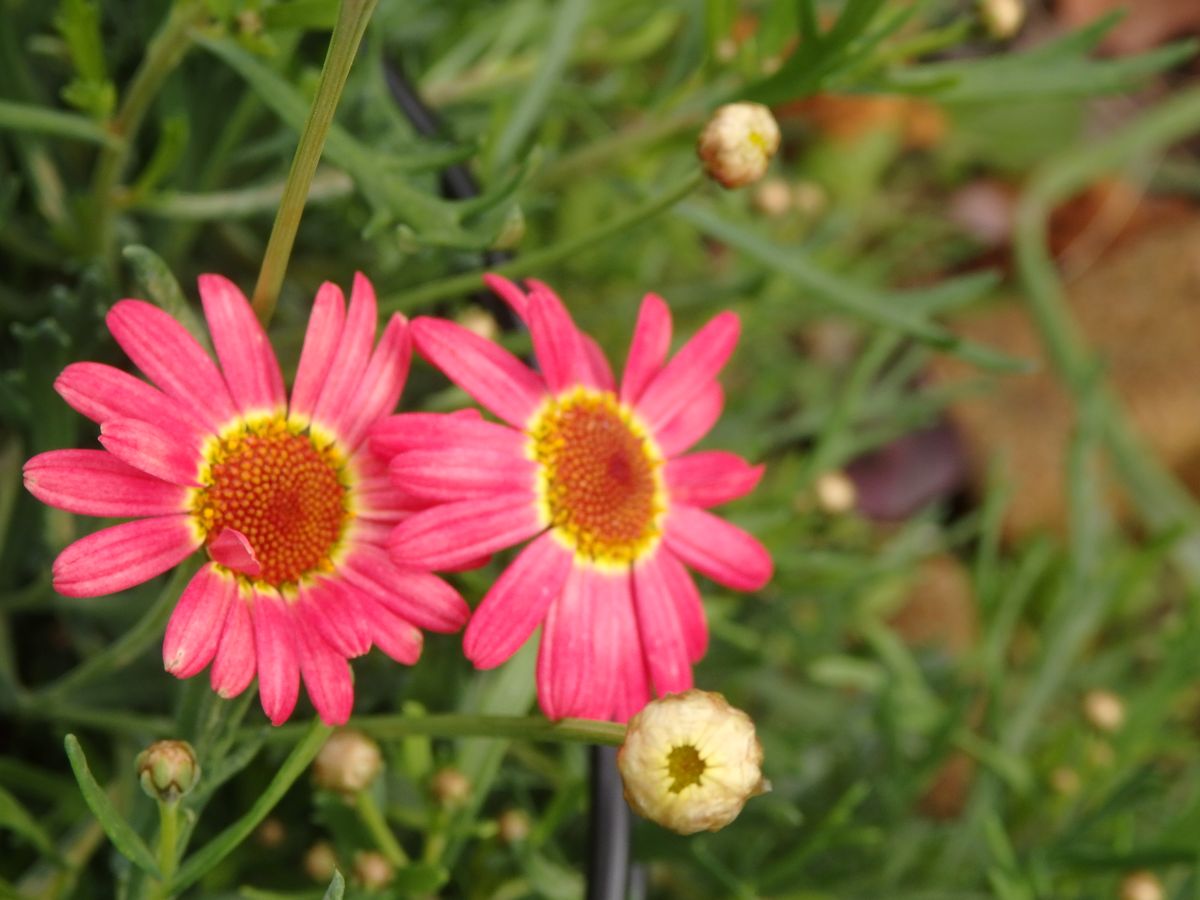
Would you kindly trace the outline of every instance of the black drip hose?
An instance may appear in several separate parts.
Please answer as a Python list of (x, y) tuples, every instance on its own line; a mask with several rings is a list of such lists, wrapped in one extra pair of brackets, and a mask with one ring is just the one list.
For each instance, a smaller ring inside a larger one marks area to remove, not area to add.
[[(590, 802), (589, 825), (591, 837), (587, 873), (587, 900), (642, 900), (645, 896), (644, 872), (640, 866), (631, 865), (630, 854), (631, 819), (616, 764), (616, 749), (608, 746), (592, 746), (590, 753)], [(384, 75), (392, 97), (418, 133), (424, 137), (437, 138), (444, 134), (443, 125), (436, 115), (424, 102), (398, 63), (384, 60)], [(448, 199), (463, 200), (478, 196), (481, 191), (477, 182), (465, 164), (453, 164), (440, 173), (441, 194)], [(516, 331), (522, 326), (510, 307), (488, 292), (480, 291), (471, 298), (492, 313), (502, 331)], [(511, 259), (511, 254), (503, 251), (486, 251), (483, 259), (489, 268)]]

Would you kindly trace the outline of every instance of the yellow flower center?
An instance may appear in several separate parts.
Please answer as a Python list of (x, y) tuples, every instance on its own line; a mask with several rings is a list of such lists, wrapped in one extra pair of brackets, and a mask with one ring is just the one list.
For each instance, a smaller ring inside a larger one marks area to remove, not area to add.
[(542, 515), (558, 537), (580, 557), (598, 566), (625, 566), (655, 548), (661, 533), (661, 521), (666, 507), (661, 454), (635, 416), (610, 393), (578, 388), (551, 399), (535, 414), (529, 427), (531, 458), (539, 463), (538, 492)]
[(680, 793), (687, 787), (700, 784), (702, 776), (708, 767), (699, 752), (692, 744), (676, 745), (669, 752), (667, 758), (667, 770), (672, 782), (669, 788), (670, 793)]
[(290, 429), (285, 418), (278, 416), (253, 422), (240, 421), (206, 446), (200, 480), (203, 486), (194, 492), (192, 510), (208, 544), (230, 528), (245, 536), (261, 568), (256, 578), (273, 586), (298, 583), (306, 574), (332, 568), (331, 559), (351, 518), (347, 474), (336, 449), (317, 445), (309, 434)]

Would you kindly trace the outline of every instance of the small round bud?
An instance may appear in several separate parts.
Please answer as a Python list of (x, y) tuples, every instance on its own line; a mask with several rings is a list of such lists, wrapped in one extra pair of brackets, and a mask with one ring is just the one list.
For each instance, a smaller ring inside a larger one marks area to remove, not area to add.
[(477, 335), (488, 340), (495, 340), (499, 333), (499, 329), (496, 320), (488, 311), (475, 307), (469, 307), (460, 312), (455, 318), (457, 324)]
[(517, 809), (509, 809), (502, 813), (497, 820), (498, 837), (504, 844), (511, 845), (520, 843), (528, 838), (531, 828), (531, 824), (528, 816), (524, 811)]
[(749, 798), (770, 790), (761, 773), (762, 751), (751, 718), (745, 713), (732, 707), (722, 695), (695, 689), (653, 700), (630, 720), (626, 738), (618, 754), (618, 767), (624, 783), (625, 798), (636, 813), (678, 833), (689, 834), (704, 830), (719, 830), (734, 820)]
[(727, 188), (741, 187), (759, 180), (765, 173), (770, 160), (778, 150), (780, 142), (780, 130), (768, 107), (758, 103), (740, 102), (725, 105), (717, 109), (700, 135), (697, 146), (697, 152), (708, 175)]
[(1090, 725), (1099, 731), (1107, 733), (1114, 733), (1120, 730), (1125, 720), (1125, 709), (1124, 704), (1120, 697), (1109, 691), (1096, 689), (1087, 692), (1083, 699), (1083, 709), (1084, 715)]
[(793, 200), (792, 191), (787, 182), (778, 178), (765, 179), (756, 186), (753, 195), (753, 203), (756, 210), (764, 215), (774, 218), (786, 214), (791, 208)]
[(328, 884), (333, 877), (337, 866), (336, 854), (332, 845), (327, 841), (322, 840), (315, 843), (306, 851), (303, 860), (303, 868), (306, 875), (314, 881), (320, 884)]
[(190, 792), (199, 781), (201, 770), (191, 745), (184, 741), (172, 740), (162, 740), (152, 744), (139, 754), (135, 763), (142, 788), (152, 798), (168, 803), (173, 803)]
[(350, 729), (338, 731), (331, 735), (317, 755), (313, 765), (313, 778), (318, 787), (344, 794), (355, 794), (370, 786), (382, 769), (382, 756), (378, 744), (363, 733)]
[(381, 853), (373, 851), (362, 851), (355, 856), (353, 874), (354, 880), (367, 890), (381, 890), (390, 884), (394, 876), (394, 868)]
[(1051, 786), (1056, 793), (1065, 796), (1072, 796), (1080, 790), (1082, 783), (1079, 774), (1073, 769), (1064, 766), (1054, 769), (1051, 775)]
[(461, 807), (470, 796), (472, 789), (471, 783), (465, 774), (456, 768), (448, 766), (436, 771), (430, 781), (430, 791), (435, 800), (442, 806), (446, 808), (454, 808)]
[(815, 217), (825, 209), (829, 200), (827, 192), (820, 184), (812, 181), (801, 181), (794, 186), (792, 202), (797, 212), (806, 217)]
[(255, 832), (255, 838), (262, 847), (269, 849), (274, 849), (283, 845), (287, 837), (287, 831), (283, 822), (280, 818), (273, 816), (264, 820)]
[(1023, 25), (1026, 13), (1023, 0), (980, 0), (980, 14), (989, 34), (1000, 41), (1014, 37)]
[(830, 515), (843, 514), (852, 510), (855, 506), (857, 499), (857, 490), (855, 484), (843, 471), (831, 471), (823, 474), (817, 478), (814, 488), (821, 510)]
[(1122, 880), (1119, 894), (1120, 900), (1164, 900), (1165, 894), (1161, 882), (1151, 871), (1137, 871), (1129, 874)]

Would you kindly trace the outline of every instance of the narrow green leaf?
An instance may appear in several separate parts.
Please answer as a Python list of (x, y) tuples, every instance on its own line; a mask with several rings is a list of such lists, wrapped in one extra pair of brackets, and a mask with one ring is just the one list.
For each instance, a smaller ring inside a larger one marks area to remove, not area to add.
[(80, 115), (35, 105), (0, 100), (0, 130), (43, 134), (117, 147), (122, 143), (118, 136), (91, 119)]
[(105, 791), (94, 779), (79, 741), (73, 734), (67, 734), (64, 743), (69, 761), (86, 803), (114, 846), (125, 858), (156, 879), (162, 877), (153, 856), (142, 839), (116, 809)]
[(342, 900), (345, 890), (345, 881), (341, 872), (335, 868), (334, 876), (324, 895), (324, 900)]
[(58, 858), (58, 853), (51, 838), (33, 816), (17, 798), (4, 789), (0, 787), (0, 829), (6, 828), (25, 838), (47, 857)]
[(186, 860), (170, 883), (168, 894), (178, 894), (202, 877), (242, 843), (280, 801), (293, 784), (303, 773), (332, 732), (331, 728), (314, 719), (307, 734), (295, 747), (246, 814), (229, 826), (209, 843)]
[(397, 870), (392, 886), (400, 895), (433, 896), (449, 879), (449, 873), (443, 866), (429, 863), (414, 863)]
[(802, 256), (795, 248), (778, 245), (737, 223), (728, 220), (711, 211), (692, 204), (681, 204), (675, 213), (706, 233), (790, 277), (807, 290), (828, 303), (869, 322), (891, 328), (983, 367), (1001, 370), (1027, 370), (1028, 362), (960, 338), (926, 317), (903, 307), (896, 297), (882, 294), (867, 286), (845, 280), (821, 269)]

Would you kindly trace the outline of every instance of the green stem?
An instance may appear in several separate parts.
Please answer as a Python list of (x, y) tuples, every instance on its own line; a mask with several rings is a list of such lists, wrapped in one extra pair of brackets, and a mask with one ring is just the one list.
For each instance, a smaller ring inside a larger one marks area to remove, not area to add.
[(186, 583), (195, 572), (195, 564), (186, 562), (179, 565), (155, 602), (135, 625), (118, 640), (48, 685), (35, 692), (35, 702), (60, 698), (96, 678), (127, 665), (140, 656), (147, 647), (158, 639)]
[(377, 0), (342, 0), (315, 97), (298, 144), (263, 260), (253, 298), (253, 310), (264, 325), (268, 323), (274, 311), (310, 187), (351, 66)]
[[(640, 205), (629, 213), (593, 230), (537, 251), (530, 252), (506, 264), (495, 267), (493, 271), (507, 277), (514, 278), (539, 271), (592, 245), (598, 243), (646, 221), (679, 202), (704, 182), (704, 174), (697, 169), (672, 189)], [(379, 304), (381, 313), (410, 310), (429, 302), (470, 292), (479, 288), (481, 284), (480, 273), (470, 272), (423, 284), (404, 292), (382, 299)]]
[(174, 874), (177, 862), (177, 850), (179, 830), (179, 805), (178, 800), (170, 802), (160, 800), (158, 804), (160, 819), (160, 826), (157, 849), (157, 859), (162, 878), (150, 896), (155, 900), (172, 896), (167, 889)]
[[(1014, 246), (1019, 274), (1023, 282), (1029, 309), (1052, 364), (1079, 403), (1094, 389), (1107, 446), (1142, 518), (1153, 527), (1166, 528), (1181, 524), (1191, 529), (1200, 528), (1200, 510), (1132, 430), (1118, 400), (1106, 386), (1093, 386), (1096, 359), (1080, 334), (1068, 310), (1060, 282), (1045, 243), (1048, 217), (1055, 205), (1096, 178), (1144, 154), (1154, 152), (1194, 134), (1200, 126), (1200, 89), (1191, 89), (1159, 105), (1110, 138), (1069, 152), (1039, 171), (1018, 206)], [(1180, 541), (1176, 557), (1193, 578), (1200, 579), (1200, 547), (1195, 540)]]
[(190, 30), (207, 15), (204, 0), (182, 0), (174, 5), (160, 29), (150, 43), (143, 61), (135, 73), (116, 116), (108, 126), (116, 141), (106, 145), (99, 156), (93, 178), (92, 195), (96, 208), (93, 224), (92, 249), (111, 263), (112, 226), (117, 204), (117, 185), (129, 160), (129, 149), (154, 99), (168, 76), (180, 62), (190, 42)]
[[(618, 746), (624, 741), (626, 726), (606, 721), (567, 718), (555, 722), (536, 716), (443, 714), (420, 716), (390, 715), (353, 717), (347, 725), (379, 739), (390, 740), (419, 735), (438, 737), (454, 737), (511, 738), (538, 741), (594, 743)], [(271, 730), (268, 740), (291, 740), (305, 726), (285, 725)]]
[(36, 133), (100, 144), (119, 150), (122, 142), (118, 136), (94, 120), (78, 114), (64, 112), (31, 104), (26, 104), (0, 99), (0, 130), (9, 130), (27, 133)]
[(355, 798), (355, 806), (363, 823), (372, 836), (377, 846), (390, 863), (397, 868), (409, 865), (409, 858), (392, 831), (369, 789), (358, 792)]

